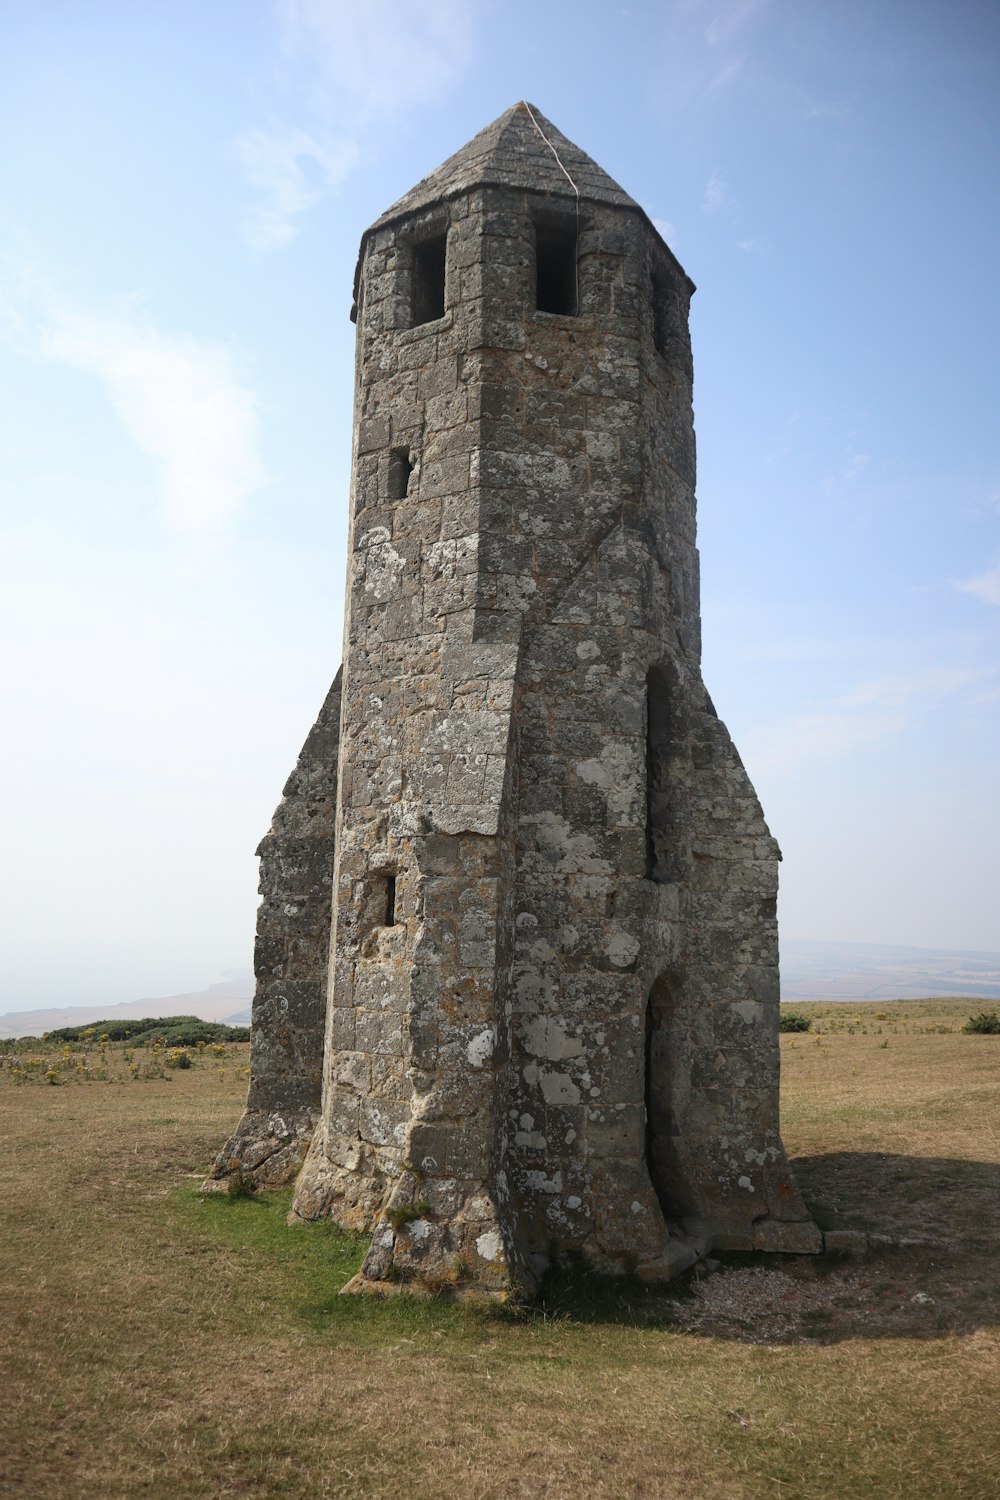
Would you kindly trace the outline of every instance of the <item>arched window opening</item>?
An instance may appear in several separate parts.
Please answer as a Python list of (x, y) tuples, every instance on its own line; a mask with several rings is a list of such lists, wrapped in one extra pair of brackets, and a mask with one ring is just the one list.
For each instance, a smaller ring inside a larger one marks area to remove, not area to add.
[(645, 1035), (645, 1105), (646, 1115), (645, 1154), (647, 1169), (665, 1219), (677, 1221), (690, 1212), (689, 1195), (684, 1178), (681, 1098), (686, 1091), (680, 1070), (688, 1065), (678, 1036), (676, 987), (667, 976), (661, 976), (652, 988), (647, 1005)]
[(400, 500), (407, 497), (413, 468), (409, 448), (395, 448), (390, 450), (388, 477), (388, 498), (392, 500)]
[(682, 870), (682, 857), (677, 828), (676, 789), (672, 772), (675, 755), (676, 730), (671, 686), (664, 669), (655, 666), (648, 672), (646, 702), (646, 878), (657, 883), (669, 883), (680, 878)]

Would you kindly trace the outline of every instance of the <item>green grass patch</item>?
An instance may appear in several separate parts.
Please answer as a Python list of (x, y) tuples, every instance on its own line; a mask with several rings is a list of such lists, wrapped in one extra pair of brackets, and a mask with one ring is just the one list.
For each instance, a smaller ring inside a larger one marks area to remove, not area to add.
[(370, 1295), (341, 1297), (341, 1290), (360, 1268), (371, 1238), (345, 1230), (328, 1220), (289, 1225), (287, 1218), (291, 1203), (292, 1189), (234, 1198), (224, 1193), (203, 1194), (187, 1188), (174, 1191), (170, 1209), (190, 1235), (239, 1255), (247, 1284), (260, 1289), (249, 1297), (252, 1327), (260, 1328), (262, 1312), (275, 1325), (299, 1326), (321, 1335), (368, 1346), (397, 1342), (401, 1336), (423, 1335), (427, 1340), (444, 1329), (453, 1334), (481, 1329), (484, 1319), (503, 1312), (483, 1304), (452, 1304), (403, 1296), (386, 1299)]

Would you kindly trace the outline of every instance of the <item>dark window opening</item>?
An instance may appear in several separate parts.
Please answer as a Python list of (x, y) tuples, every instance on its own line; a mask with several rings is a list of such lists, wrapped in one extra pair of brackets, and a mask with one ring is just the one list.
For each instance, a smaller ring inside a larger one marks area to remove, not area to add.
[(446, 233), (415, 244), (413, 252), (411, 313), (411, 326), (416, 326), (444, 317), (445, 306)]
[(660, 667), (653, 667), (647, 676), (646, 725), (646, 879), (665, 884), (681, 879), (683, 860), (678, 824), (677, 793), (675, 785), (677, 738), (670, 683), (665, 672)]
[(389, 927), (396, 925), (396, 874), (388, 873), (382, 877), (384, 892), (384, 912), (382, 926)]
[(535, 223), (536, 260), (536, 307), (540, 311), (568, 316), (576, 316), (578, 309), (578, 240), (576, 224), (564, 221), (560, 223)]
[(656, 351), (663, 358), (667, 359), (671, 330), (670, 288), (667, 278), (661, 273), (654, 271), (652, 277), (653, 340)]
[(398, 448), (390, 450), (388, 477), (388, 496), (392, 501), (407, 498), (413, 466), (408, 448)]
[(649, 998), (646, 1009), (644, 1089), (645, 1119), (645, 1135), (644, 1150), (647, 1168), (656, 1189), (655, 1161), (658, 1118), (658, 1101), (655, 1096), (658, 1071), (654, 1061), (654, 1047), (662, 1038), (656, 1027), (652, 997)]
[(680, 1050), (677, 1045), (677, 997), (667, 978), (662, 975), (654, 985), (647, 1002), (645, 1033), (645, 1155), (646, 1165), (663, 1214), (668, 1221), (681, 1219), (691, 1211), (684, 1167), (683, 1127), (676, 1114), (675, 1102), (678, 1092), (683, 1098), (685, 1090), (679, 1071), (682, 1065)]

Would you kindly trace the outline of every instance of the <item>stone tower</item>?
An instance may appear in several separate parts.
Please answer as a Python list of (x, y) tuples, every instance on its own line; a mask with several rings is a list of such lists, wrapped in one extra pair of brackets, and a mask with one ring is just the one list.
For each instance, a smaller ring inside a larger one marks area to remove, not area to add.
[(298, 1172), (293, 1214), (324, 1217), (373, 1233), (359, 1284), (528, 1291), (553, 1253), (579, 1254), (599, 1270), (669, 1277), (713, 1246), (813, 1252), (821, 1243), (790, 1175), (778, 1129), (777, 850), (741, 761), (701, 682), (688, 303), (694, 287), (639, 205), (533, 107), (519, 102), (381, 216), (363, 237), (356, 279), (357, 354), (350, 557), (343, 665), (264, 844), (249, 1110), (215, 1167), (220, 1182), (236, 1160), (270, 1183)]

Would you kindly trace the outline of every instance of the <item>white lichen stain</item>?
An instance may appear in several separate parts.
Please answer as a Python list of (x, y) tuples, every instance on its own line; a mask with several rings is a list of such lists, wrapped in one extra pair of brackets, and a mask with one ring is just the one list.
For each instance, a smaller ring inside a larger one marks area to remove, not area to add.
[(613, 868), (610, 862), (599, 855), (593, 837), (583, 831), (574, 830), (563, 818), (551, 812), (540, 814), (536, 821), (536, 835), (540, 853), (554, 852), (557, 856), (555, 871), (563, 873), (613, 874)]
[(482, 1068), (492, 1055), (496, 1044), (496, 1028), (488, 1028), (473, 1038), (467, 1045), (466, 1052), (468, 1060), (474, 1068)]
[(536, 1017), (524, 1025), (524, 1046), (531, 1055), (555, 1061), (577, 1056), (583, 1053), (583, 1045), (581, 1039), (568, 1036), (562, 1025), (552, 1017)]
[(564, 1104), (577, 1104), (580, 1100), (580, 1090), (568, 1075), (544, 1071), (539, 1078), (542, 1093), (546, 1103), (553, 1105)]
[(405, 567), (405, 559), (387, 542), (381, 542), (369, 548), (365, 555), (364, 586), (365, 593), (372, 595), (374, 600), (380, 602), (387, 602), (393, 598), (396, 592), (399, 578)]
[(745, 1175), (743, 1175), (738, 1178), (738, 1185), (739, 1187), (751, 1192), (755, 1192), (755, 1188), (749, 1177)]
[(547, 1143), (545, 1136), (538, 1131), (519, 1131), (515, 1133), (514, 1142), (516, 1146), (539, 1151), (546, 1149)]
[(493, 1229), (486, 1232), (476, 1238), (476, 1249), (482, 1260), (494, 1262), (501, 1260), (503, 1253), (503, 1246), (501, 1236), (497, 1230)]
[(605, 945), (604, 950), (610, 962), (620, 968), (627, 968), (634, 963), (640, 950), (639, 940), (633, 936), (619, 930), (611, 935)]
[(601, 755), (578, 762), (574, 766), (576, 773), (585, 783), (595, 786), (606, 797), (608, 808), (618, 823), (630, 824), (636, 821), (640, 808), (642, 780), (636, 749), (616, 739), (602, 747)]
[(525, 1184), (530, 1190), (543, 1192), (551, 1194), (559, 1194), (562, 1190), (562, 1176), (561, 1171), (557, 1171), (552, 1178), (548, 1178), (542, 1170), (532, 1170), (525, 1173)]

